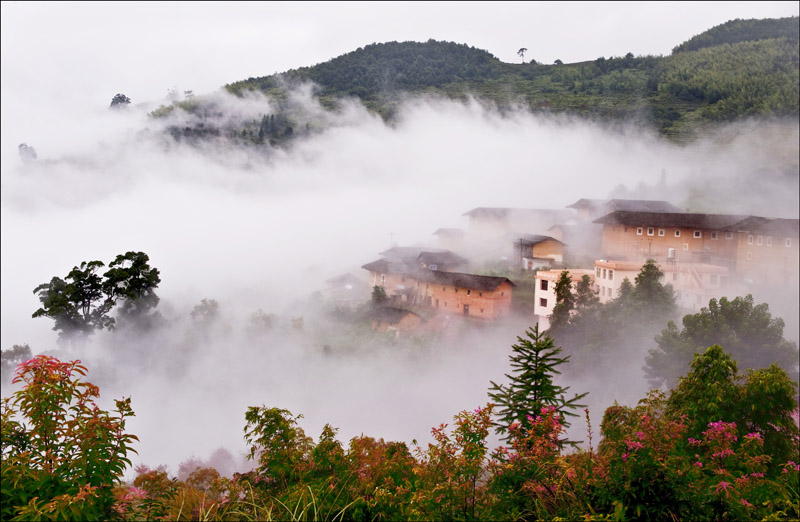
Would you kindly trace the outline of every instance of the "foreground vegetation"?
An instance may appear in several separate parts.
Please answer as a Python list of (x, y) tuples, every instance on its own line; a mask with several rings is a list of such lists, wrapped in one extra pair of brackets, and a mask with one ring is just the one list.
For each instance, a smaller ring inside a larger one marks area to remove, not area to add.
[[(117, 411), (110, 414), (97, 408), (98, 388), (82, 380), (86, 370), (79, 364), (40, 355), (18, 366), (15, 379), (25, 387), (2, 402), (2, 519), (7, 520), (673, 520), (792, 520), (800, 515), (796, 384), (777, 366), (739, 376), (735, 362), (716, 344), (694, 358), (690, 372), (668, 396), (654, 390), (634, 408), (612, 404), (603, 415), (597, 448), (589, 421), (587, 449), (574, 450), (563, 438), (566, 410), (574, 407), (551, 382), (557, 365), (568, 361), (558, 358), (551, 339), (535, 330), (528, 332), (528, 342), (515, 345), (515, 353), (537, 356), (517, 358), (517, 376), (536, 375), (525, 388), (539, 395), (505, 394), (504, 407), (513, 413), (496, 419), (493, 403), (456, 415), (451, 426), (444, 423), (432, 430), (433, 441), (424, 447), (363, 436), (353, 438), (346, 447), (336, 439), (336, 428), (326, 425), (316, 442), (305, 434), (292, 412), (272, 406), (250, 407), (245, 414), (245, 436), (255, 468), (227, 479), (211, 468), (198, 468), (182, 482), (162, 471), (141, 467), (132, 485), (119, 483), (136, 437), (126, 432), (124, 419), (133, 414), (129, 399), (116, 401)], [(487, 439), (492, 428), (506, 431), (506, 444), (490, 452)]]

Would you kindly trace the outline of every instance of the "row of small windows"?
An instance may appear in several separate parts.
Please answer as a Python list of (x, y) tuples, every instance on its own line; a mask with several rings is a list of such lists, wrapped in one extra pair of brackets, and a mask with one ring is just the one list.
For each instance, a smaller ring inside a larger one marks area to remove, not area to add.
[(604, 279), (613, 280), (614, 270), (610, 269), (604, 269), (606, 268), (601, 269), (602, 268), (596, 268), (596, 277), (599, 279)]
[[(759, 247), (766, 242), (766, 246), (772, 246), (772, 237), (768, 236), (765, 239), (764, 236), (758, 236), (748, 235), (748, 244), (754, 244), (754, 240)], [(655, 229), (654, 227), (647, 227), (646, 232), (647, 236), (655, 236), (657, 230), (657, 234), (660, 238), (665, 236), (665, 229)], [(703, 237), (703, 233), (702, 230), (693, 230), (693, 237), (698, 239)], [(710, 238), (713, 240), (717, 240), (720, 234), (716, 231), (710, 231)], [(725, 239), (734, 239), (734, 232), (725, 232)], [(645, 227), (637, 227), (637, 235), (644, 235), (645, 231)], [(786, 247), (791, 247), (791, 238), (786, 238), (784, 243)], [(681, 229), (675, 229), (674, 234), (675, 237), (681, 237)]]
[[(647, 227), (647, 236), (656, 236), (656, 228), (652, 227)], [(702, 230), (693, 230), (693, 238), (703, 238)], [(717, 231), (711, 231), (710, 236), (712, 240), (717, 240), (719, 236)], [(734, 239), (734, 232), (725, 232), (725, 239)], [(658, 237), (664, 237), (666, 234), (664, 229), (657, 229), (657, 233)], [(644, 227), (637, 227), (637, 235), (644, 235)], [(675, 229), (674, 233), (674, 237), (681, 237), (681, 229)]]
[[(760, 246), (766, 243), (766, 246), (772, 246), (773, 242), (771, 236), (767, 236), (765, 239), (763, 236), (758, 236), (754, 237), (753, 235), (748, 235), (748, 245), (754, 244), (754, 239), (756, 245)], [(785, 238), (784, 243), (786, 247), (791, 247), (791, 238)]]

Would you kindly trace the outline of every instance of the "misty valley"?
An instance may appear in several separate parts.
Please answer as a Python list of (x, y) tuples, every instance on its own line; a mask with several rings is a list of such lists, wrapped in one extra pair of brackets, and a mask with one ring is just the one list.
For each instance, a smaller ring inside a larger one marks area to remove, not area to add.
[(798, 405), (800, 318), (800, 129), (797, 102), (797, 19), (724, 23), (678, 46), (670, 57), (618, 57), (574, 64), (525, 62), (505, 65), (485, 51), (446, 42), (374, 44), (316, 66), (235, 82), (209, 95), (172, 89), (165, 100), (144, 103), (119, 92), (65, 132), (20, 143), (13, 160), (4, 155), (2, 187), (2, 520), (797, 520), (800, 516), (800, 412)]

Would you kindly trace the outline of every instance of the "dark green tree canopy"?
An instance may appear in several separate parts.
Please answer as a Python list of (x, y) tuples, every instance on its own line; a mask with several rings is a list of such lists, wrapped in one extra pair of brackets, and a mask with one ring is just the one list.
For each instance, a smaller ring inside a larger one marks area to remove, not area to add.
[(127, 252), (110, 263), (110, 269), (101, 276), (98, 272), (105, 264), (99, 261), (82, 262), (80, 266), (74, 267), (65, 278), (53, 277), (50, 282), (39, 285), (32, 292), (38, 296), (42, 306), (33, 313), (32, 317), (51, 317), (55, 323), (53, 329), (59, 332), (59, 341), (81, 343), (96, 330), (113, 329), (116, 320), (109, 314), (118, 301), (122, 301), (121, 314), (127, 318), (140, 316), (157, 305), (158, 298), (153, 291), (160, 282), (159, 271), (149, 266), (149, 257), (142, 252)]
[(131, 103), (131, 99), (124, 94), (118, 93), (112, 99), (110, 106), (110, 108), (114, 108), (127, 107)]
[(775, 365), (757, 370), (748, 370), (746, 377), (738, 375), (737, 361), (719, 345), (713, 345), (702, 352), (694, 355), (689, 374), (681, 378), (667, 401), (667, 413), (675, 417), (686, 415), (686, 421), (689, 425), (689, 436), (699, 438), (712, 421), (735, 422), (740, 439), (749, 433), (757, 433), (763, 437), (765, 452), (771, 455), (773, 469), (789, 460), (794, 460), (797, 455), (798, 426), (792, 416), (797, 407), (797, 383), (791, 380), (784, 370)]
[(776, 363), (796, 379), (798, 366), (798, 350), (796, 344), (783, 338), (784, 322), (781, 318), (773, 318), (766, 303), (755, 305), (752, 294), (732, 300), (725, 298), (711, 299), (708, 306), (701, 309), (700, 313), (683, 316), (683, 330), (671, 321), (656, 339), (659, 348), (650, 350), (644, 370), (653, 386), (672, 386), (688, 367), (693, 355), (700, 352), (707, 346), (718, 344), (724, 346), (744, 368), (763, 368)]

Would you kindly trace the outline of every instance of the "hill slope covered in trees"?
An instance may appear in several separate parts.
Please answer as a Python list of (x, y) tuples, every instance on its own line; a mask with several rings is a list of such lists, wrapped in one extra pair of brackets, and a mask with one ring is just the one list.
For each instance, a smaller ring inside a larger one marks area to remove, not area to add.
[(229, 92), (241, 97), (250, 91), (258, 91), (280, 102), (283, 125), (258, 124), (240, 130), (239, 134), (261, 143), (266, 135), (273, 144), (286, 138), (292, 119), (292, 108), (286, 103), (288, 90), (311, 81), (315, 86), (314, 94), (326, 108), (335, 109), (343, 98), (355, 98), (385, 119), (392, 120), (399, 103), (410, 95), (435, 95), (465, 101), (469, 96), (495, 103), (500, 109), (525, 106), (536, 112), (574, 114), (585, 118), (616, 122), (633, 122), (650, 127), (672, 139), (688, 139), (710, 124), (750, 117), (795, 117), (799, 114), (800, 78), (798, 63), (798, 17), (760, 20), (734, 20), (710, 29), (675, 47), (670, 56), (649, 56), (599, 57), (591, 62), (542, 64), (532, 60), (527, 63), (503, 63), (488, 52), (463, 44), (435, 41), (374, 43), (315, 66), (294, 69), (278, 74), (239, 81), (224, 86)]

